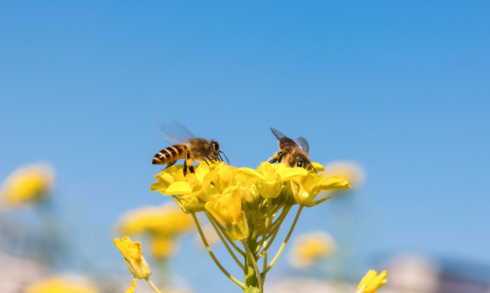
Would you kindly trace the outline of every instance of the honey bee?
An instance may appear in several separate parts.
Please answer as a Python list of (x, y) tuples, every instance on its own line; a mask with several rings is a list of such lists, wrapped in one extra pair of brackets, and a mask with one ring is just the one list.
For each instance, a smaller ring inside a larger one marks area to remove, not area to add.
[(178, 124), (174, 127), (173, 132), (168, 131), (168, 128), (161, 128), (162, 133), (167, 141), (173, 144), (172, 146), (162, 149), (153, 156), (152, 164), (157, 165), (162, 165), (166, 164), (164, 170), (175, 164), (178, 159), (185, 159), (183, 172), (185, 176), (188, 169), (192, 174), (194, 172), (193, 162), (203, 160), (207, 163), (207, 161), (223, 161), (223, 160), (220, 154), (223, 154), (228, 162), (229, 163), (228, 159), (224, 153), (220, 150), (220, 146), (218, 142), (214, 140), (209, 140), (202, 138), (197, 138), (188, 130), (182, 125)]
[(295, 140), (291, 139), (275, 128), (271, 127), (271, 131), (276, 137), (279, 141), (279, 151), (274, 154), (272, 158), (269, 159), (269, 163), (284, 162), (287, 166), (292, 167), (301, 167), (309, 171), (313, 170), (316, 171), (311, 162), (308, 155), (309, 149), (309, 145), (307, 140), (303, 137), (299, 137)]

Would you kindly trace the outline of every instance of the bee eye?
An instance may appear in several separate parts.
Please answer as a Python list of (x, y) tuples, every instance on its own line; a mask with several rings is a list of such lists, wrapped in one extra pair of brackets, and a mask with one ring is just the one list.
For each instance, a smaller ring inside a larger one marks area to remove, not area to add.
[(303, 167), (303, 161), (298, 161), (297, 163), (297, 167)]
[(219, 150), (219, 144), (217, 142), (213, 142), (212, 144), (214, 149), (217, 151)]

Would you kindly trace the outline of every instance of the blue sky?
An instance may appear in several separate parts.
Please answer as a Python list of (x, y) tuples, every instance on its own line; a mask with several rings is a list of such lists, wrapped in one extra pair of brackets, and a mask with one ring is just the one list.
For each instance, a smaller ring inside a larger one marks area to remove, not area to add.
[[(155, 205), (167, 199), (148, 191), (153, 177), (160, 169), (150, 164), (153, 154), (167, 145), (158, 131), (159, 124), (175, 120), (181, 121), (197, 135), (219, 140), (233, 165), (254, 167), (275, 152), (277, 142), (268, 129), (272, 125), (291, 137), (304, 136), (309, 140), (312, 160), (324, 163), (341, 160), (356, 161), (364, 167), (368, 178), (355, 198), (356, 228), (361, 257), (366, 258), (384, 251), (410, 249), (445, 257), (453, 257), (490, 264), (488, 227), (490, 146), (488, 131), (490, 99), (490, 4), (486, 1), (249, 1), (149, 1), (19, 2), (9, 1), (0, 4), (0, 120), (1, 129), (0, 177), (4, 178), (20, 165), (41, 161), (50, 161), (56, 167), (58, 204), (66, 221), (81, 240), (80, 248), (109, 261), (120, 259), (112, 243), (111, 228), (115, 220), (128, 209), (150, 204)], [(298, 232), (333, 227), (326, 214), (333, 208), (326, 203), (301, 219)], [(175, 259), (183, 271), (192, 262), (182, 254)], [(196, 277), (189, 281), (193, 287), (207, 281)], [(199, 259), (212, 266), (205, 255)]]

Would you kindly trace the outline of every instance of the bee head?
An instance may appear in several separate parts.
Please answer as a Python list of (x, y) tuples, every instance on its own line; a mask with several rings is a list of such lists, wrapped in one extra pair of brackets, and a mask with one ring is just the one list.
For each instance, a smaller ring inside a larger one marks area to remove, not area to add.
[(297, 152), (294, 156), (295, 167), (300, 167), (305, 169), (309, 171), (313, 169), (314, 169), (312, 164), (308, 157), (302, 153)]
[(219, 143), (217, 141), (213, 140), (211, 140), (211, 144), (214, 152), (218, 153), (220, 148)]

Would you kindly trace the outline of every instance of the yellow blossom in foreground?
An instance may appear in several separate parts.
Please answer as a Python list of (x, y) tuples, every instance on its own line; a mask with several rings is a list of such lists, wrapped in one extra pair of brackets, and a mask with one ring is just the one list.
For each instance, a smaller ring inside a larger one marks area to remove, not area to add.
[(388, 282), (385, 278), (388, 272), (384, 271), (378, 275), (376, 271), (372, 270), (370, 270), (364, 277), (359, 284), (356, 293), (373, 293), (377, 290), (382, 286)]
[(92, 283), (84, 279), (77, 278), (73, 278), (62, 276), (54, 276), (42, 280), (35, 283), (31, 285), (26, 289), (25, 293), (90, 293), (97, 293), (99, 292), (96, 286)]
[(121, 239), (116, 238), (113, 241), (124, 257), (128, 268), (135, 278), (142, 279), (148, 278), (151, 274), (151, 270), (142, 253), (142, 246), (140, 242), (133, 242), (130, 238), (126, 236)]
[(233, 186), (225, 189), (222, 194), (217, 194), (212, 197), (211, 201), (206, 203), (205, 207), (214, 217), (226, 227), (230, 234), (231, 238), (235, 241), (242, 239), (248, 236), (248, 226), (245, 214), (242, 210), (242, 205), (241, 196), (242, 188), (238, 186)]
[(274, 198), (278, 197), (282, 189), (284, 181), (292, 179), (298, 176), (304, 176), (309, 172), (302, 168), (288, 168), (284, 163), (276, 164), (271, 164), (267, 162), (263, 162), (256, 170), (248, 168), (242, 168), (238, 169), (243, 173), (257, 178), (255, 185), (259, 193), (265, 198)]
[(184, 214), (179, 208), (174, 205), (165, 204), (159, 207), (145, 207), (128, 212), (123, 218), (117, 226), (118, 233), (125, 235), (132, 235), (145, 234), (149, 239), (149, 250), (152, 257), (159, 258), (164, 258), (169, 257), (176, 251), (178, 237), (185, 233), (189, 232), (193, 226), (192, 218), (188, 215)]
[(322, 174), (309, 173), (304, 176), (297, 178), (293, 179), (292, 189), (294, 198), (297, 203), (303, 205), (308, 206), (312, 205), (317, 195), (322, 191), (343, 188), (350, 188), (349, 182), (343, 178), (334, 176), (326, 177)]
[(54, 173), (51, 166), (42, 164), (36, 164), (21, 168), (20, 168), (7, 178), (0, 190), (1, 204), (2, 208), (6, 209), (31, 203), (37, 203), (45, 197), (52, 191), (54, 178)]
[(297, 237), (295, 242), (293, 245), (290, 256), (290, 263), (294, 266), (300, 268), (305, 268), (312, 265), (315, 261), (326, 258), (332, 255), (335, 248), (334, 242), (330, 235), (322, 231), (315, 232), (304, 234)]

